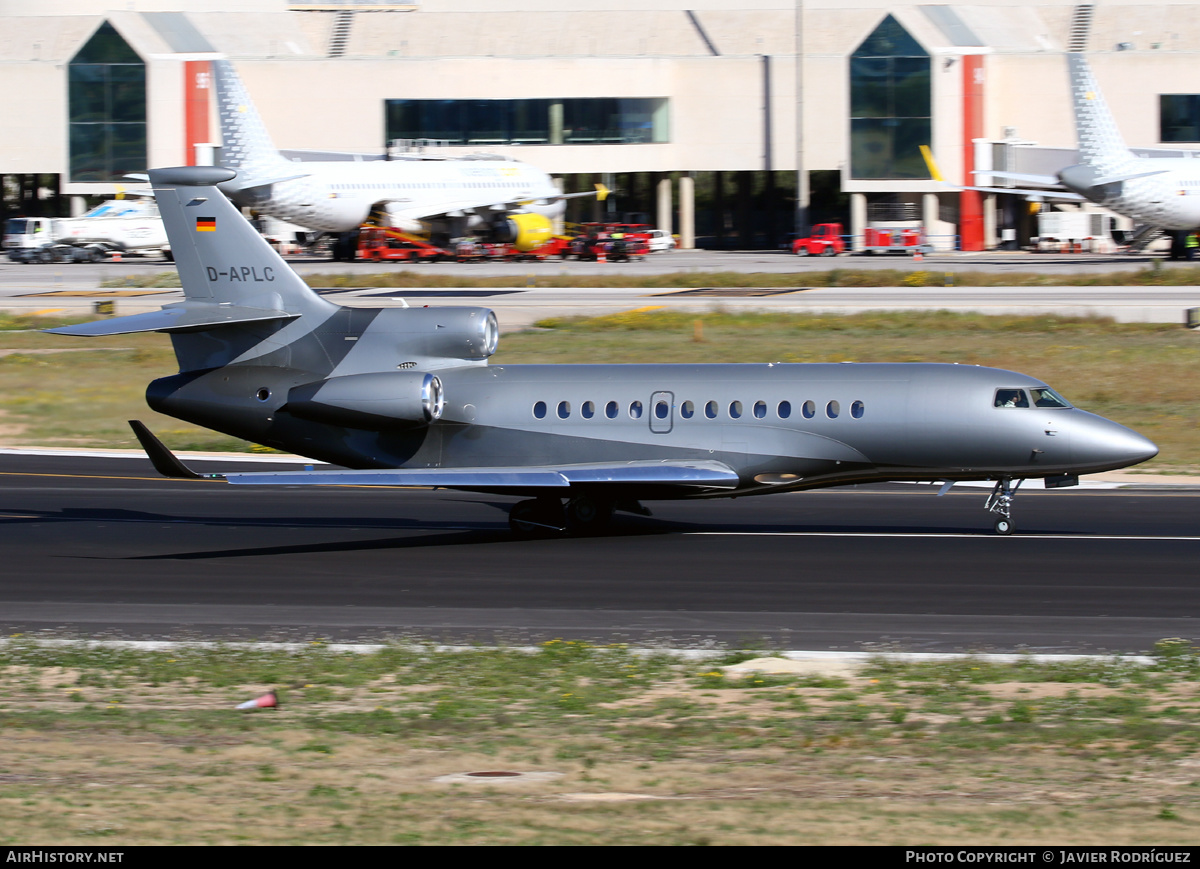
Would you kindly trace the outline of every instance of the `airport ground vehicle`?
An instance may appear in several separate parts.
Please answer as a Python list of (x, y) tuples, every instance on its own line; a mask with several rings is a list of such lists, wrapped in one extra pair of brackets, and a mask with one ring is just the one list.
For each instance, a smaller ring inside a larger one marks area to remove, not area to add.
[(392, 228), (373, 226), (366, 226), (361, 229), (358, 238), (358, 258), (372, 262), (391, 261), (416, 262), (433, 262), (454, 257), (452, 253), (417, 237)]
[(651, 253), (673, 250), (676, 246), (675, 240), (670, 233), (659, 229), (653, 229), (649, 231), (648, 248)]
[(20, 217), (8, 219), (4, 225), (3, 248), (10, 260), (21, 262), (99, 262), (114, 251), (143, 254), (159, 254), (171, 260), (169, 243), (154, 201), (141, 199), (116, 199), (106, 201), (77, 218)]
[(1038, 236), (1034, 241), (1034, 249), (1038, 251), (1065, 252), (1111, 252), (1116, 248), (1111, 233), (1113, 216), (1099, 213), (1076, 211), (1043, 211), (1038, 214)]
[(814, 226), (811, 233), (808, 237), (798, 238), (792, 242), (791, 252), (799, 256), (832, 256), (844, 253), (845, 245), (842, 239), (842, 225), (837, 223), (826, 223)]
[(899, 253), (909, 255), (928, 254), (933, 252), (933, 247), (925, 241), (924, 231), (920, 228), (888, 228), (866, 227), (864, 231), (862, 253), (871, 254)]

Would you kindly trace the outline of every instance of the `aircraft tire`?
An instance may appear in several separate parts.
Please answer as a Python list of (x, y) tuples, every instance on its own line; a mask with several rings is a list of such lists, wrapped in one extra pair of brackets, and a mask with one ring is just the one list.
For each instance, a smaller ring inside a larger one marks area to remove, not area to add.
[(570, 499), (566, 506), (567, 529), (573, 533), (593, 533), (605, 527), (612, 516), (613, 510), (612, 503), (595, 499), (587, 495), (580, 495)]
[(529, 499), (515, 504), (509, 513), (509, 525), (514, 535), (525, 538), (546, 537), (560, 533), (564, 524), (561, 505), (557, 501), (545, 502), (535, 499)]
[(997, 534), (1004, 535), (1011, 535), (1015, 529), (1013, 524), (1010, 519), (1001, 518), (996, 520), (994, 527)]

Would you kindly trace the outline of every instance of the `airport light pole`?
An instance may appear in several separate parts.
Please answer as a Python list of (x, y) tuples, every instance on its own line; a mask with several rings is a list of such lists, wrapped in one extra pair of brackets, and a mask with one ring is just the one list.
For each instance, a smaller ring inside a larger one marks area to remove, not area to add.
[(796, 203), (794, 219), (794, 229), (797, 237), (803, 237), (808, 227), (808, 217), (810, 194), (808, 174), (805, 167), (804, 142), (804, 87), (803, 0), (796, 0), (794, 17), (795, 41), (795, 82), (796, 96), (795, 100), (796, 122)]

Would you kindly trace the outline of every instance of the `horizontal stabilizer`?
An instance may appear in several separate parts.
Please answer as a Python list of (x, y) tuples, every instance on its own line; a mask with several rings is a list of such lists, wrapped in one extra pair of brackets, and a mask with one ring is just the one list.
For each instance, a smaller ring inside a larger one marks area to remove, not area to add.
[(298, 174), (288, 174), (262, 179), (253, 178), (245, 179), (240, 178), (236, 181), (226, 182), (223, 186), (240, 192), (247, 191), (308, 177), (312, 173), (300, 173)]
[(1156, 170), (1122, 173), (1118, 173), (1098, 178), (1093, 181), (1093, 186), (1098, 186), (1137, 179), (1157, 175), (1164, 174), (1169, 170), (1161, 169)]
[(985, 175), (1006, 180), (1010, 180), (1028, 184), (1038, 184), (1050, 186), (1057, 186), (1062, 184), (1057, 176), (1036, 174), (1010, 172), (989, 169), (985, 170), (973, 170), (974, 175)]
[(295, 319), (299, 315), (282, 311), (227, 305), (183, 303), (166, 307), (157, 311), (45, 330), (50, 333), (86, 337), (95, 337), (150, 332), (181, 332), (202, 331), (242, 323)]
[(1057, 190), (1030, 188), (1015, 188), (967, 187), (957, 189), (970, 190), (988, 193), (1020, 195), (1036, 201), (1048, 200), (1078, 202), (1087, 201), (1082, 195), (1059, 189)]
[(243, 473), (224, 475), (233, 484), (268, 485), (410, 486), (472, 489), (515, 488), (565, 488), (578, 484), (596, 485), (607, 484), (671, 485), (733, 489), (738, 483), (737, 474), (725, 464), (716, 461), (674, 462), (639, 461), (595, 464), (527, 467), (336, 470)]

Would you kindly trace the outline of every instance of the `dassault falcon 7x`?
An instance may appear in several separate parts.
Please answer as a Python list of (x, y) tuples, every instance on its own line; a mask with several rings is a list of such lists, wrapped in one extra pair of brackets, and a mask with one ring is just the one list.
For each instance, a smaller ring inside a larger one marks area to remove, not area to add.
[(444, 240), (473, 233), (515, 245), (519, 251), (533, 250), (552, 236), (551, 221), (564, 213), (567, 198), (608, 195), (602, 184), (588, 193), (562, 194), (547, 174), (528, 164), (484, 153), (450, 160), (408, 155), (394, 160), (288, 161), (277, 151), (243, 83), (228, 60), (212, 61), (223, 141), (220, 163), (238, 172), (236, 178), (219, 186), (236, 204), (317, 232), (343, 233), (355, 230), (375, 213), (386, 213), (388, 223), (412, 231), (429, 224), (434, 236)]
[[(153, 312), (51, 330), (61, 334), (89, 336), (158, 331), (170, 334), (181, 372), (150, 383), (146, 400), (155, 410), (245, 439), (347, 468), (213, 475), (232, 484), (418, 486), (526, 496), (511, 511), (510, 524), (517, 533), (584, 530), (601, 526), (615, 509), (645, 512), (641, 500), (743, 496), (876, 481), (997, 481), (987, 504), (1000, 534), (1012, 533), (1011, 501), (1024, 478), (1044, 478), (1049, 486), (1074, 485), (1078, 474), (1126, 467), (1157, 455), (1156, 445), (1125, 427), (1073, 407), (1038, 378), (1003, 370), (956, 364), (616, 364), (488, 365), (499, 336), (494, 313), (478, 307), (364, 309), (338, 306), (312, 292), (218, 190), (234, 173), (216, 166), (151, 170), (150, 176), (181, 278), (186, 301)], [(133, 426), (160, 473), (195, 477), (141, 425)]]

